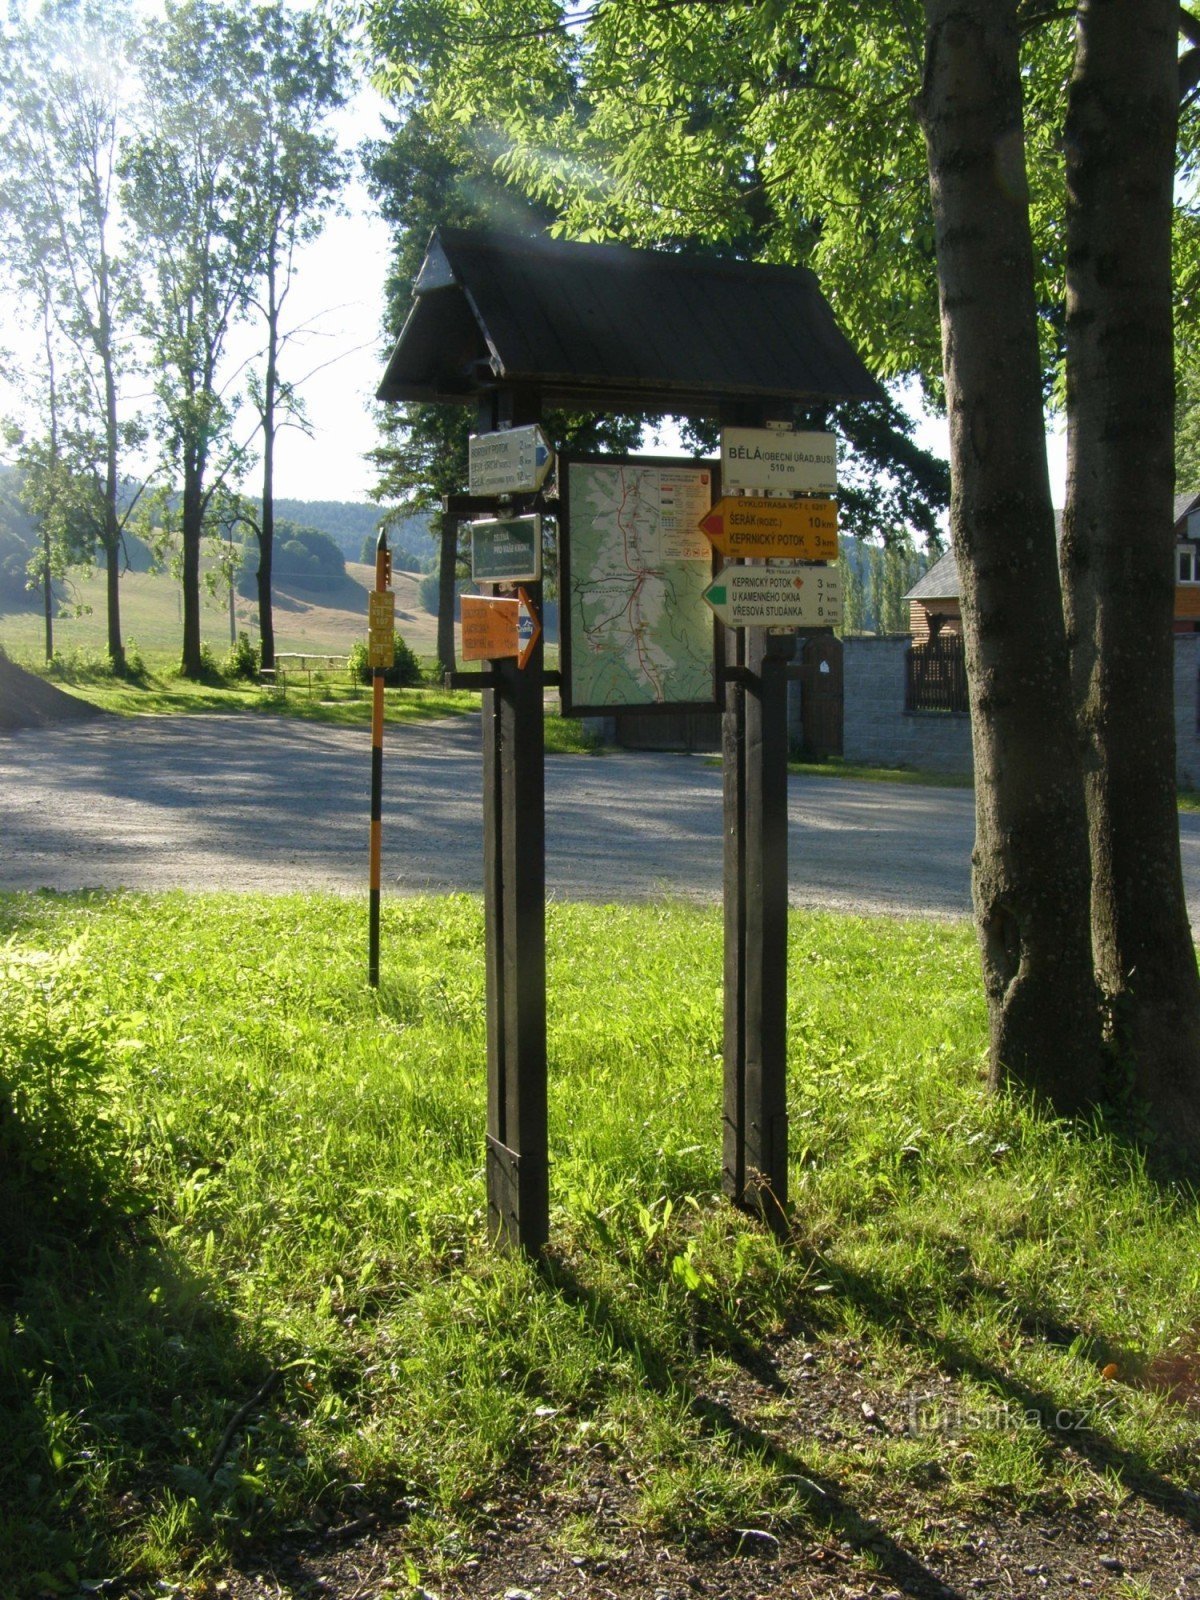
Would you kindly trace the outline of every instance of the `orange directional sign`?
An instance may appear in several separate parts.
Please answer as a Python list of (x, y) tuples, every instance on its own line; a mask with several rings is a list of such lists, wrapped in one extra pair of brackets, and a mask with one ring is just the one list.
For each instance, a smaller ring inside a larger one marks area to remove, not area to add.
[(728, 558), (783, 558), (797, 560), (837, 560), (837, 504), (832, 498), (784, 499), (724, 496), (698, 525), (718, 551)]
[(461, 600), (462, 656), (465, 661), (488, 660), (520, 656), (518, 632), (520, 601), (507, 598), (488, 598), (464, 595)]

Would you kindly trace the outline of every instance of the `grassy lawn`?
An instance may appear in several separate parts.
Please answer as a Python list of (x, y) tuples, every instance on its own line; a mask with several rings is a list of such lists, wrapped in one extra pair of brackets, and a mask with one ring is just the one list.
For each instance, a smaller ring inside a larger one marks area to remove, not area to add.
[[(122, 717), (205, 713), (283, 716), (333, 726), (368, 726), (372, 718), (372, 693), (369, 685), (349, 686), (344, 676), (314, 679), (311, 694), (305, 682), (292, 683), (285, 693), (243, 680), (225, 678), (216, 673), (200, 684), (183, 678), (160, 656), (136, 679), (115, 679), (105, 662), (93, 653), (76, 653), (67, 657), (52, 671), (28, 656), (16, 656), (17, 663), (40, 674), (60, 688)], [(385, 689), (385, 721), (396, 724), (429, 721), (478, 712), (481, 696), (473, 691), (427, 687)], [(600, 741), (585, 731), (580, 720), (559, 717), (547, 707), (544, 748), (551, 754), (592, 754), (600, 750)]]
[(873, 766), (845, 761), (839, 758), (830, 758), (824, 762), (788, 761), (788, 771), (794, 774), (827, 778), (836, 778), (927, 787), (956, 788), (973, 788), (973, 776), (969, 774), (937, 773), (906, 768)]
[[(1, 896), (0, 1069), (18, 1113), (0, 1122), (0, 1300), (0, 1593), (68, 1593), (118, 1577), (138, 1597), (174, 1580), (195, 1595), (252, 1541), (297, 1540), (378, 1512), (398, 1526), (392, 1585), (402, 1592), (463, 1568), (505, 1496), (552, 1513), (577, 1564), (642, 1535), (682, 1546), (804, 1536), (881, 1561), (862, 1519), (914, 1544), (961, 1540), (996, 1519), (1108, 1513), (1149, 1483), (1200, 1491), (1200, 1414), (1168, 1397), (1155, 1374), (1200, 1369), (1196, 1196), (1160, 1183), (1114, 1134), (1047, 1121), (980, 1089), (984, 1021), (972, 933), (953, 926), (793, 914), (789, 1022), (794, 1231), (780, 1243), (721, 1203), (721, 912), (551, 904), (548, 911), (554, 1252), (542, 1273), (487, 1247), (483, 1184), (485, 1028), (481, 906), (469, 897), (384, 902), (382, 989), (366, 988), (365, 908), (336, 898)], [(797, 1350), (797, 1380), (742, 1405), (750, 1373)]]

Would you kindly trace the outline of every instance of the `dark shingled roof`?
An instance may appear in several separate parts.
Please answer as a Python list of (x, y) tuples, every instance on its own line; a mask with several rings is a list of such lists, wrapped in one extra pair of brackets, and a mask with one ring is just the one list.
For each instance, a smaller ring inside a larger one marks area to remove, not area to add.
[(592, 245), (489, 232), (437, 229), (414, 287), (414, 304), (390, 358), (377, 398), (388, 401), (468, 402), (483, 389), (499, 385), (535, 388), (547, 403), (648, 411), (711, 412), (723, 401), (764, 398), (791, 401), (877, 399), (882, 391), (839, 329), (812, 273), (802, 268), (742, 263), (610, 245)]
[(903, 597), (904, 601), (934, 599), (960, 598), (959, 574), (952, 548), (941, 556)]

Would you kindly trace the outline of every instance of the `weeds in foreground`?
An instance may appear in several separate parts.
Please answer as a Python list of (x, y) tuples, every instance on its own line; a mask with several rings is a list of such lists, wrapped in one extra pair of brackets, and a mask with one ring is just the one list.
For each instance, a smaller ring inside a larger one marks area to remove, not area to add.
[[(343, 900), (93, 895), (0, 898), (12, 985), (0, 1039), (5, 1134), (28, 1159), (3, 1167), (12, 1224), (0, 1327), (0, 1592), (66, 1591), (121, 1575), (131, 1592), (220, 1564), (247, 1539), (344, 1520), (372, 1503), (406, 1519), (406, 1559), (417, 1573), (462, 1554), (490, 1496), (534, 1480), (568, 1486), (600, 1471), (623, 1483), (628, 1519), (669, 1539), (765, 1540), (793, 1525), (848, 1527), (846, 1505), (1051, 1508), (1156, 1484), (1200, 1488), (1197, 1414), (1148, 1380), (1170, 1360), (1186, 1374), (1200, 1315), (1195, 1196), (1156, 1184), (1138, 1155), (1101, 1129), (1060, 1125), (984, 1095), (977, 1076), (984, 1026), (970, 932), (955, 927), (795, 915), (791, 927), (789, 1020), (795, 1235), (781, 1244), (720, 1203), (720, 914), (677, 907), (550, 907), (554, 1252), (543, 1274), (488, 1248), (483, 1207), (484, 989), (480, 906), (466, 896), (386, 903), (382, 989), (365, 987), (365, 915)], [(803, 1409), (803, 1385), (749, 1415), (737, 1400), (748, 1364), (801, 1345), (823, 1373), (821, 1427)], [(43, 1230), (36, 1197), (37, 1151), (78, 1162), (93, 1226)], [(85, 1120), (62, 1126), (66, 1066), (77, 1075)], [(605, 1537), (582, 1513), (561, 1536), (594, 1553)], [(880, 1431), (851, 1396), (865, 1387), (891, 1419)]]

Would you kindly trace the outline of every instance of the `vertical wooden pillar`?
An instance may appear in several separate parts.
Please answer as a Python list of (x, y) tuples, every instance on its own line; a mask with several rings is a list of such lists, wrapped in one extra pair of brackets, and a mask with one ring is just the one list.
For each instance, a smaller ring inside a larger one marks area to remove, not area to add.
[[(523, 670), (512, 659), (489, 663), (498, 685), (483, 694), (483, 751), (488, 1113), (486, 1181), (490, 1232), (497, 1241), (536, 1255), (548, 1241), (549, 1219), (546, 1024), (543, 643), (539, 640)], [(483, 400), (476, 431), (489, 431), (502, 422), (520, 425), (539, 420), (536, 400), (503, 393)], [(525, 588), (540, 617), (542, 606), (542, 585), (528, 583)]]
[(787, 665), (795, 650), (795, 637), (754, 629), (726, 630), (726, 663), (734, 670), (727, 685), (723, 723), (725, 922), (724, 1113), (723, 1186), (733, 1203), (758, 1211), (776, 1230), (785, 1227), (788, 1186), (788, 1134), (786, 1088), (788, 865), (787, 767)]

